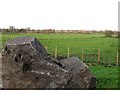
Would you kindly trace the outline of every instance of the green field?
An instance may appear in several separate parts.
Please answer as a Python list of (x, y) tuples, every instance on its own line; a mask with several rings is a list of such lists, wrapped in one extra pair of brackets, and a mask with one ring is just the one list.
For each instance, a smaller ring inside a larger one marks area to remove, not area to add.
[[(30, 34), (2, 34), (2, 43), (4, 47), (5, 42), (16, 37), (23, 36), (33, 36), (37, 38), (43, 45), (45, 48), (47, 45), (47, 50), (48, 54), (49, 54), (54, 57), (55, 49), (56, 46), (58, 49), (58, 57), (62, 57), (63, 58), (67, 57), (67, 49), (70, 48), (70, 56), (76, 56), (80, 58), (81, 61), (82, 48), (84, 51), (84, 60), (87, 61), (96, 62), (97, 64), (98, 56), (98, 49), (100, 49), (100, 61), (101, 63), (112, 64), (116, 65), (116, 54), (118, 50), (118, 38), (113, 37), (109, 38), (105, 38), (104, 35), (105, 34), (43, 34), (34, 33)], [(90, 69), (96, 76), (98, 80), (97, 88), (113, 88), (117, 87), (118, 79), (118, 71), (116, 66), (108, 67), (101, 66), (97, 65), (98, 66), (91, 66)]]
[(118, 77), (118, 68), (116, 67), (107, 67), (101, 66), (97, 65), (99, 66), (94, 66), (90, 67), (90, 71), (96, 76), (97, 80), (97, 88), (117, 88), (118, 86), (118, 80), (119, 82)]
[(101, 53), (100, 57), (100, 61), (103, 62), (112, 64), (116, 64), (116, 55), (118, 48), (118, 39), (116, 38), (104, 38), (104, 34), (39, 34), (34, 33), (30, 34), (3, 34), (2, 37), (3, 37), (2, 39), (3, 43), (4, 43), (8, 40), (12, 38), (18, 37), (21, 36), (33, 36), (40, 40), (40, 41), (44, 46), (45, 48), (47, 45), (48, 51), (46, 51), (54, 57), (55, 49), (56, 45), (58, 49), (58, 56), (68, 57), (67, 56), (67, 49), (70, 48), (70, 56), (76, 56), (80, 58), (81, 60), (82, 49), (84, 49), (84, 60), (88, 60), (97, 62), (98, 56), (98, 50), (99, 48)]

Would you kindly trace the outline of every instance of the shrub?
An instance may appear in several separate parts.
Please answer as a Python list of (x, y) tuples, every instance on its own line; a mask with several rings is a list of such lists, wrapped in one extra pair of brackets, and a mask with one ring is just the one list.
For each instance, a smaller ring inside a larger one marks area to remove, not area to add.
[(105, 33), (105, 37), (112, 37), (112, 34), (114, 34), (114, 32), (109, 30), (106, 30)]

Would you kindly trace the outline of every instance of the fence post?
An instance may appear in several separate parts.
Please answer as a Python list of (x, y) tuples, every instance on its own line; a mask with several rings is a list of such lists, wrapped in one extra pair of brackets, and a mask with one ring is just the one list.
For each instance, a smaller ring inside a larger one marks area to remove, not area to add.
[(100, 64), (100, 49), (98, 49), (98, 64)]
[(55, 52), (55, 59), (57, 59), (57, 47), (56, 45)]
[(82, 60), (84, 63), (84, 50), (82, 48)]
[(45, 48), (47, 52), (47, 45)]
[(119, 63), (118, 60), (118, 50), (117, 53), (116, 63), (117, 67)]
[(68, 59), (69, 57), (69, 53), (70, 55), (69, 51), (69, 47), (68, 50)]
[(5, 42), (7, 42), (7, 36), (5, 34)]

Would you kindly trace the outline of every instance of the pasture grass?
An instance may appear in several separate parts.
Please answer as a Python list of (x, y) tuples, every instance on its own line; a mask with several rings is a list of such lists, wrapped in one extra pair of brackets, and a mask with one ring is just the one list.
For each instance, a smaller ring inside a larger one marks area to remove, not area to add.
[(118, 67), (107, 67), (101, 66), (97, 65), (99, 66), (92, 66), (90, 67), (90, 71), (96, 76), (97, 80), (97, 88), (118, 88), (118, 79), (119, 81), (118, 76)]

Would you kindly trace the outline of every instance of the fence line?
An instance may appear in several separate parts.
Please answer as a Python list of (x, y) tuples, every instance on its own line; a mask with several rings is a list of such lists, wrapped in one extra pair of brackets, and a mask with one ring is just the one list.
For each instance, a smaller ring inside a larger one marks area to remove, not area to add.
[[(101, 54), (101, 52), (99, 48), (98, 50), (98, 56), (97, 54), (98, 61), (97, 59), (96, 63), (100, 64), (104, 63), (100, 61), (101, 56), (100, 58)], [(55, 56), (54, 56), (56, 60), (58, 56), (58, 47), (56, 45), (55, 50)], [(84, 57), (85, 59), (84, 53), (84, 49), (82, 49), (82, 55), (81, 53), (82, 61), (85, 62)], [(119, 66), (118, 57), (118, 52), (117, 50), (116, 61), (116, 66)], [(67, 48), (67, 58), (71, 57), (70, 56), (70, 48)]]

